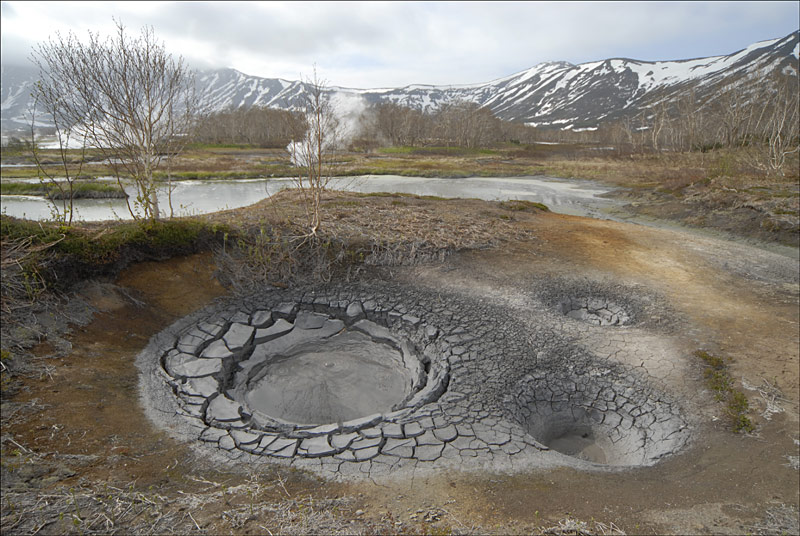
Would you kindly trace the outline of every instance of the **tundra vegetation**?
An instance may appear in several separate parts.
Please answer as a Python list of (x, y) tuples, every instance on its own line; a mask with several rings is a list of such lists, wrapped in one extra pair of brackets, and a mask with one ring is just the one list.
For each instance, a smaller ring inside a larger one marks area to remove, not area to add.
[(748, 433), (753, 431), (755, 427), (752, 421), (748, 416), (749, 404), (745, 395), (734, 387), (734, 380), (729, 373), (727, 365), (724, 360), (703, 350), (697, 350), (694, 355), (701, 359), (706, 365), (704, 373), (708, 387), (712, 390), (716, 399), (726, 404), (726, 412), (731, 422), (731, 426), (734, 431)]
[[(537, 128), (496, 118), (490, 110), (468, 102), (453, 103), (428, 114), (394, 103), (372, 104), (365, 112), (366, 117), (359, 134), (351, 140), (349, 149), (353, 151), (373, 151), (391, 148), (408, 153), (447, 149), (491, 150), (510, 144), (521, 146), (544, 142), (564, 145), (605, 147), (606, 156), (659, 155), (725, 152), (746, 172), (783, 176), (794, 172), (792, 156), (798, 153), (798, 73), (774, 73), (768, 80), (740, 80), (726, 87), (721, 94), (700, 101), (693, 92), (671, 99), (667, 96), (656, 105), (635, 115), (604, 123), (597, 129), (579, 131)], [(215, 113), (208, 117), (197, 137), (197, 142), (256, 147), (282, 147), (302, 120), (302, 114), (254, 107), (247, 110), (234, 110)]]

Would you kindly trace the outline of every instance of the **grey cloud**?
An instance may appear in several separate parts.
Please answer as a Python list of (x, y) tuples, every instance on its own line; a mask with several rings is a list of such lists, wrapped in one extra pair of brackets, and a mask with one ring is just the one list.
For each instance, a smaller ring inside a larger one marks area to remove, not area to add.
[(190, 35), (199, 39), (211, 39), (225, 45), (231, 50), (263, 55), (278, 54), (299, 58), (349, 47), (363, 47), (382, 38), (383, 34), (379, 26), (371, 23), (359, 14), (359, 10), (345, 12), (327, 3), (316, 5), (311, 9), (301, 4), (289, 4), (273, 10), (257, 5), (227, 2), (223, 3), (176, 3), (165, 6), (164, 14), (159, 17), (158, 28), (168, 34), (185, 36)]
[[(784, 36), (797, 28), (798, 4), (791, 2), (563, 2), (321, 2), (317, 3), (179, 2), (156, 4), (96, 3), (54, 3), (40, 9), (42, 18), (67, 23), (79, 36), (89, 29), (110, 29), (113, 15), (134, 32), (144, 25), (151, 25), (172, 52), (183, 55), (190, 64), (205, 67), (237, 67), (257, 76), (295, 78), (316, 63), (332, 84), (359, 87), (396, 86), (416, 83), (439, 84), (480, 83), (520, 71), (546, 60), (564, 60), (577, 63), (619, 56), (645, 60), (674, 59), (729, 53), (758, 40)], [(26, 36), (7, 37), (3, 31), (3, 63), (17, 56), (26, 57), (32, 40)], [(3, 24), (25, 10), (13, 2), (2, 4)]]

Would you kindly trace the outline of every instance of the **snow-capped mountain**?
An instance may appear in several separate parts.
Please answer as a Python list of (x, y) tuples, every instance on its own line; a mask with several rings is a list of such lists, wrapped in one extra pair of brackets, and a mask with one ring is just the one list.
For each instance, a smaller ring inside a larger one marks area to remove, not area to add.
[(26, 118), (26, 113), (31, 99), (30, 95), (36, 80), (36, 70), (32, 67), (13, 66), (1, 65), (0, 70), (0, 127), (3, 132), (18, 130), (30, 130), (30, 122)]
[[(604, 121), (635, 113), (664, 99), (674, 99), (693, 90), (698, 103), (730, 84), (739, 82), (750, 76), (762, 79), (771, 72), (793, 68), (797, 72), (800, 35), (795, 32), (783, 38), (756, 43), (730, 55), (687, 60), (652, 62), (624, 59), (612, 59), (575, 65), (564, 62), (542, 63), (522, 72), (487, 83), (463, 86), (435, 86), (417, 85), (386, 89), (359, 89), (332, 87), (328, 91), (360, 95), (369, 103), (392, 102), (424, 111), (433, 111), (446, 104), (461, 101), (473, 102), (490, 109), (500, 118), (542, 126), (566, 128), (592, 128)], [(208, 93), (213, 110), (258, 105), (287, 109), (299, 109), (308, 88), (301, 82), (251, 77), (230, 68), (202, 74), (198, 80), (199, 86), (209, 88)]]
[[(525, 71), (487, 83), (457, 86), (437, 86), (413, 85), (400, 88), (364, 89), (329, 87), (328, 91), (362, 96), (368, 103), (392, 102), (424, 111), (433, 111), (448, 103), (468, 101), (490, 109), (501, 119), (523, 122), (537, 126), (579, 129), (596, 127), (604, 121), (635, 114), (661, 101), (675, 99), (692, 92), (699, 103), (712, 97), (727, 85), (741, 83), (747, 79), (764, 80), (771, 73), (778, 71), (797, 73), (800, 53), (800, 32), (794, 32), (785, 37), (756, 43), (729, 55), (685, 60), (651, 62), (617, 58), (574, 65), (566, 62), (541, 63)], [(230, 68), (197, 73), (198, 88), (205, 95), (212, 111), (258, 105), (284, 109), (299, 109), (308, 90), (304, 82), (248, 76)], [(30, 88), (37, 75), (33, 69), (4, 66), (2, 70), (2, 127), (4, 131), (19, 125), (25, 126), (24, 113), (28, 106)]]

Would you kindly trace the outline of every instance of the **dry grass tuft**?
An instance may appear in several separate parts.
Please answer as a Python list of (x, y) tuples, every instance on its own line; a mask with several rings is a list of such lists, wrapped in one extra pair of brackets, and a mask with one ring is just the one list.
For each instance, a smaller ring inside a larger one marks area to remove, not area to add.
[(0, 297), (0, 305), (4, 313), (11, 313), (19, 309), (31, 307), (48, 287), (39, 271), (45, 268), (46, 260), (40, 253), (49, 249), (65, 238), (63, 234), (60, 239), (42, 244), (34, 244), (34, 237), (9, 239), (4, 237), (0, 243), (0, 286), (2, 290)]
[[(248, 291), (261, 283), (284, 285), (303, 279), (328, 281), (336, 275), (347, 279), (358, 272), (362, 266), (396, 266), (441, 261), (456, 251), (498, 247), (507, 240), (528, 240), (533, 238), (530, 233), (511, 223), (511, 217), (496, 204), (477, 200), (443, 200), (404, 195), (378, 194), (354, 194), (330, 191), (324, 193), (321, 206), (321, 229), (313, 238), (305, 234), (301, 223), (305, 217), (301, 195), (298, 191), (284, 190), (271, 198), (246, 208), (206, 216), (212, 225), (221, 224), (238, 230), (240, 234), (226, 243), (218, 252), (218, 263), (226, 281), (238, 291)], [(481, 210), (463, 210), (464, 205), (480, 205)], [(475, 212), (483, 216), (476, 219)]]

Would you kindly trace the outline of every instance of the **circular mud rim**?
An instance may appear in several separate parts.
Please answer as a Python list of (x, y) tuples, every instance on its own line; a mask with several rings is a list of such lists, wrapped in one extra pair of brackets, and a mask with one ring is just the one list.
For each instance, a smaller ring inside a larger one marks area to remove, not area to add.
[(648, 288), (634, 284), (623, 284), (599, 280), (546, 277), (529, 282), (527, 295), (555, 314), (563, 317), (569, 322), (576, 322), (604, 328), (631, 327), (641, 327), (663, 331), (670, 331), (678, 321), (675, 313), (664, 298)]
[[(141, 400), (151, 418), (180, 438), (209, 446), (227, 460), (271, 461), (314, 470), (332, 478), (374, 477), (410, 468), (415, 470), (457, 466), (461, 469), (514, 471), (552, 465), (605, 468), (651, 465), (682, 448), (688, 440), (688, 426), (676, 403), (653, 387), (641, 372), (595, 360), (553, 329), (544, 316), (538, 328), (519, 321), (513, 311), (461, 296), (440, 294), (383, 282), (261, 292), (246, 298), (229, 298), (180, 320), (152, 339), (136, 361), (141, 370)], [(256, 332), (298, 318), (298, 314), (314, 314), (350, 328), (366, 320), (407, 348), (427, 370), (425, 382), (398, 409), (347, 421), (314, 425), (293, 423), (252, 412), (233, 394), (234, 381), (253, 346)], [(573, 453), (576, 435), (592, 444)], [(230, 356), (207, 351), (222, 341)]]

